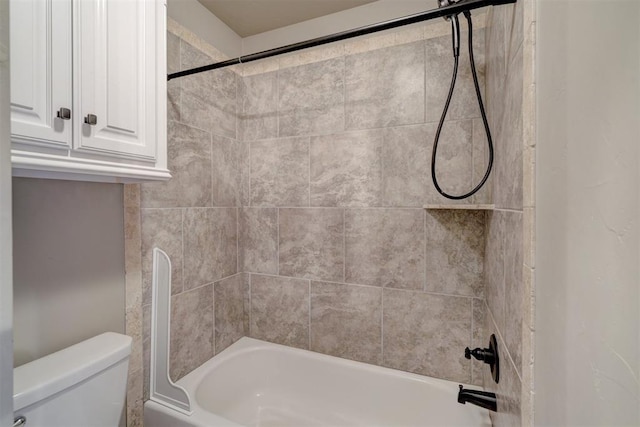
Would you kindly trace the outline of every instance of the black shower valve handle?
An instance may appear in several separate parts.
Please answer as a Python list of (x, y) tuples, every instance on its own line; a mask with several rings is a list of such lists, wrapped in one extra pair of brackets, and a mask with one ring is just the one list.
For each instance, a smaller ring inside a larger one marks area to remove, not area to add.
[(478, 348), (471, 350), (468, 346), (465, 349), (465, 358), (470, 360), (472, 355), (477, 360), (483, 361), (488, 364), (493, 364), (495, 359), (494, 352), (489, 348), (482, 349)]
[(498, 355), (498, 341), (494, 333), (489, 338), (489, 348), (476, 348), (472, 350), (468, 347), (464, 349), (464, 357), (471, 360), (471, 355), (477, 359), (482, 361), (491, 367), (491, 376), (496, 383), (497, 384), (500, 380), (500, 358)]
[(495, 334), (490, 335), (489, 348), (476, 348), (472, 350), (468, 347), (465, 348), (465, 358), (470, 360), (472, 356), (476, 359), (482, 361), (486, 364), (490, 365), (491, 372), (493, 380), (498, 384), (500, 379), (499, 370), (500, 372), (499, 366), (500, 364), (497, 340)]

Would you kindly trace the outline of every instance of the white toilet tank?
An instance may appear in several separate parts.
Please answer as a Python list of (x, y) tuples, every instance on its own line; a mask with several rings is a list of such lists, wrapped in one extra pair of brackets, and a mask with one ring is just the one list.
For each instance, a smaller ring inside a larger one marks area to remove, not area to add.
[(14, 369), (14, 417), (26, 416), (26, 427), (116, 427), (120, 425), (125, 405), (129, 356), (131, 351), (131, 338), (125, 335), (108, 332), (21, 366)]

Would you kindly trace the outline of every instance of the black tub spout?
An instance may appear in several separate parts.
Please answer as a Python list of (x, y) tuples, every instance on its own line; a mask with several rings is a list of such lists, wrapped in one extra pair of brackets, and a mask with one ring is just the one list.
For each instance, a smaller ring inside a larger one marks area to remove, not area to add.
[(497, 411), (497, 402), (495, 393), (482, 391), (478, 390), (474, 390), (464, 389), (462, 385), (459, 385), (458, 402), (464, 404), (468, 402), (475, 405), (482, 407), (495, 412)]

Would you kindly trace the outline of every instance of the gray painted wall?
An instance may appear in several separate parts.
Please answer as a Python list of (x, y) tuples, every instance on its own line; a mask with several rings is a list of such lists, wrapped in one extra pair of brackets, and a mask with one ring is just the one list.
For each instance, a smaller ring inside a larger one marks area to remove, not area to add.
[(14, 364), (18, 366), (106, 331), (124, 332), (125, 316), (123, 202), (123, 185), (82, 182), (13, 178), (14, 313)]
[(540, 426), (563, 425), (617, 426), (640, 425), (638, 373), (640, 369), (640, 293), (639, 248), (640, 184), (638, 180), (640, 127), (640, 4), (636, 1), (585, 2), (544, 0), (538, 2), (537, 79), (538, 119), (536, 219), (537, 223), (535, 382), (535, 424)]

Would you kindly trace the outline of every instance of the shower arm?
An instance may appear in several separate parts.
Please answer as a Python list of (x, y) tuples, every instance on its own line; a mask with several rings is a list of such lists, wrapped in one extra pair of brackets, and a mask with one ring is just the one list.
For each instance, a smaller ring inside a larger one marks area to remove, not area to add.
[(357, 28), (292, 44), (215, 63), (169, 74), (166, 78), (169, 80), (212, 70), (259, 60), (339, 41), (370, 34), (437, 18), (442, 18), (476, 9), (485, 7), (515, 3), (518, 0), (462, 0), (450, 5), (415, 14)]

